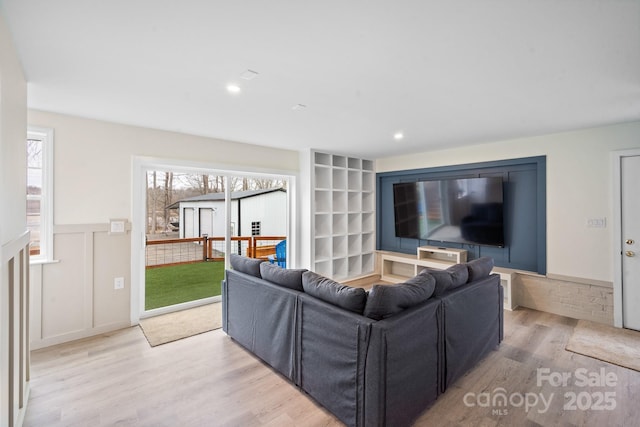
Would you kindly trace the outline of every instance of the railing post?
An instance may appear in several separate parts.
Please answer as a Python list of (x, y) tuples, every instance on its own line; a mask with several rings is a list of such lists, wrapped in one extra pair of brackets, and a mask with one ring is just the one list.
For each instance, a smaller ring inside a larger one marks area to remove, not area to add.
[(203, 234), (202, 236), (203, 240), (203, 261), (207, 262), (207, 254), (208, 240), (208, 236), (207, 234)]

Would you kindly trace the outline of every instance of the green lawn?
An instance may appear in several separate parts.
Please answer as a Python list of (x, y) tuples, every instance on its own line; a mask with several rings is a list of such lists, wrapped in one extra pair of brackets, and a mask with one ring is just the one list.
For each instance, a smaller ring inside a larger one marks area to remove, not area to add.
[(147, 310), (205, 298), (221, 294), (221, 282), (224, 276), (224, 261), (215, 261), (151, 268), (146, 270), (145, 310)]

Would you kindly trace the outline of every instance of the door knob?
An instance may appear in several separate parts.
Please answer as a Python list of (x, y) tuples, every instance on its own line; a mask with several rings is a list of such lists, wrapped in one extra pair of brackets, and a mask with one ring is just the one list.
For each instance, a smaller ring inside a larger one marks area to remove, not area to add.
[(627, 257), (633, 257), (635, 256), (635, 252), (631, 251), (626, 251), (626, 253), (625, 253)]
[(628, 239), (624, 242), (629, 245), (630, 245), (634, 244), (634, 240), (632, 239)]

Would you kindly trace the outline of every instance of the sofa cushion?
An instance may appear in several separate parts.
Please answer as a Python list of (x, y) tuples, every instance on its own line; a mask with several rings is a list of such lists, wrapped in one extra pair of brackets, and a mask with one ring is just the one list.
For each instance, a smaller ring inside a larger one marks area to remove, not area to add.
[(384, 319), (421, 303), (427, 300), (433, 295), (436, 283), (436, 279), (430, 274), (423, 270), (421, 273), (405, 282), (393, 285), (374, 285), (369, 293), (363, 315), (376, 320)]
[(286, 269), (274, 264), (264, 262), (260, 264), (260, 271), (262, 278), (277, 285), (296, 290), (303, 291), (302, 280), (302, 276), (304, 272), (309, 271), (306, 269)]
[(482, 257), (466, 263), (468, 270), (468, 282), (471, 282), (483, 279), (489, 276), (494, 266), (494, 262), (493, 258), (489, 257)]
[(230, 263), (233, 269), (240, 272), (251, 275), (256, 277), (261, 278), (260, 268), (260, 264), (264, 262), (263, 260), (257, 259), (241, 256), (237, 254), (230, 254)]
[(364, 309), (367, 297), (366, 291), (361, 288), (356, 288), (341, 284), (311, 271), (308, 271), (302, 274), (302, 283), (304, 292), (314, 297), (326, 302), (361, 315)]
[(455, 264), (444, 270), (440, 270), (432, 268), (426, 268), (420, 273), (425, 272), (431, 274), (435, 279), (435, 285), (434, 296), (439, 296), (448, 290), (452, 289), (467, 283), (468, 279), (468, 267), (464, 264)]

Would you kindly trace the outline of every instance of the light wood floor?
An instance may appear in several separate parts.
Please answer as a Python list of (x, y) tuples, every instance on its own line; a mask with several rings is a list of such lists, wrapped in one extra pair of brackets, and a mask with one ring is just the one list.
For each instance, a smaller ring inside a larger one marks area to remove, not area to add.
[[(156, 347), (150, 348), (138, 326), (105, 335), (32, 352), (31, 394), (24, 426), (325, 426), (341, 425), (338, 421), (309, 398), (218, 330)], [(417, 421), (417, 426), (640, 426), (640, 405), (636, 402), (640, 389), (640, 373), (563, 350), (576, 322), (571, 319), (526, 309), (520, 309), (513, 312), (505, 312), (505, 340), (500, 347), (438, 399)], [(591, 375), (603, 373), (617, 377), (616, 386), (579, 386), (574, 373), (583, 367)], [(567, 386), (538, 385), (537, 368), (546, 368), (553, 374), (571, 373)], [(501, 392), (512, 401), (506, 406), (482, 406), (485, 397), (493, 398)], [(609, 406), (616, 405), (614, 410), (577, 409), (598, 401), (606, 392)], [(541, 400), (527, 411), (519, 397), (527, 397), (532, 404), (534, 394), (551, 402), (547, 410)], [(563, 408), (572, 392), (579, 398), (575, 409)]]

